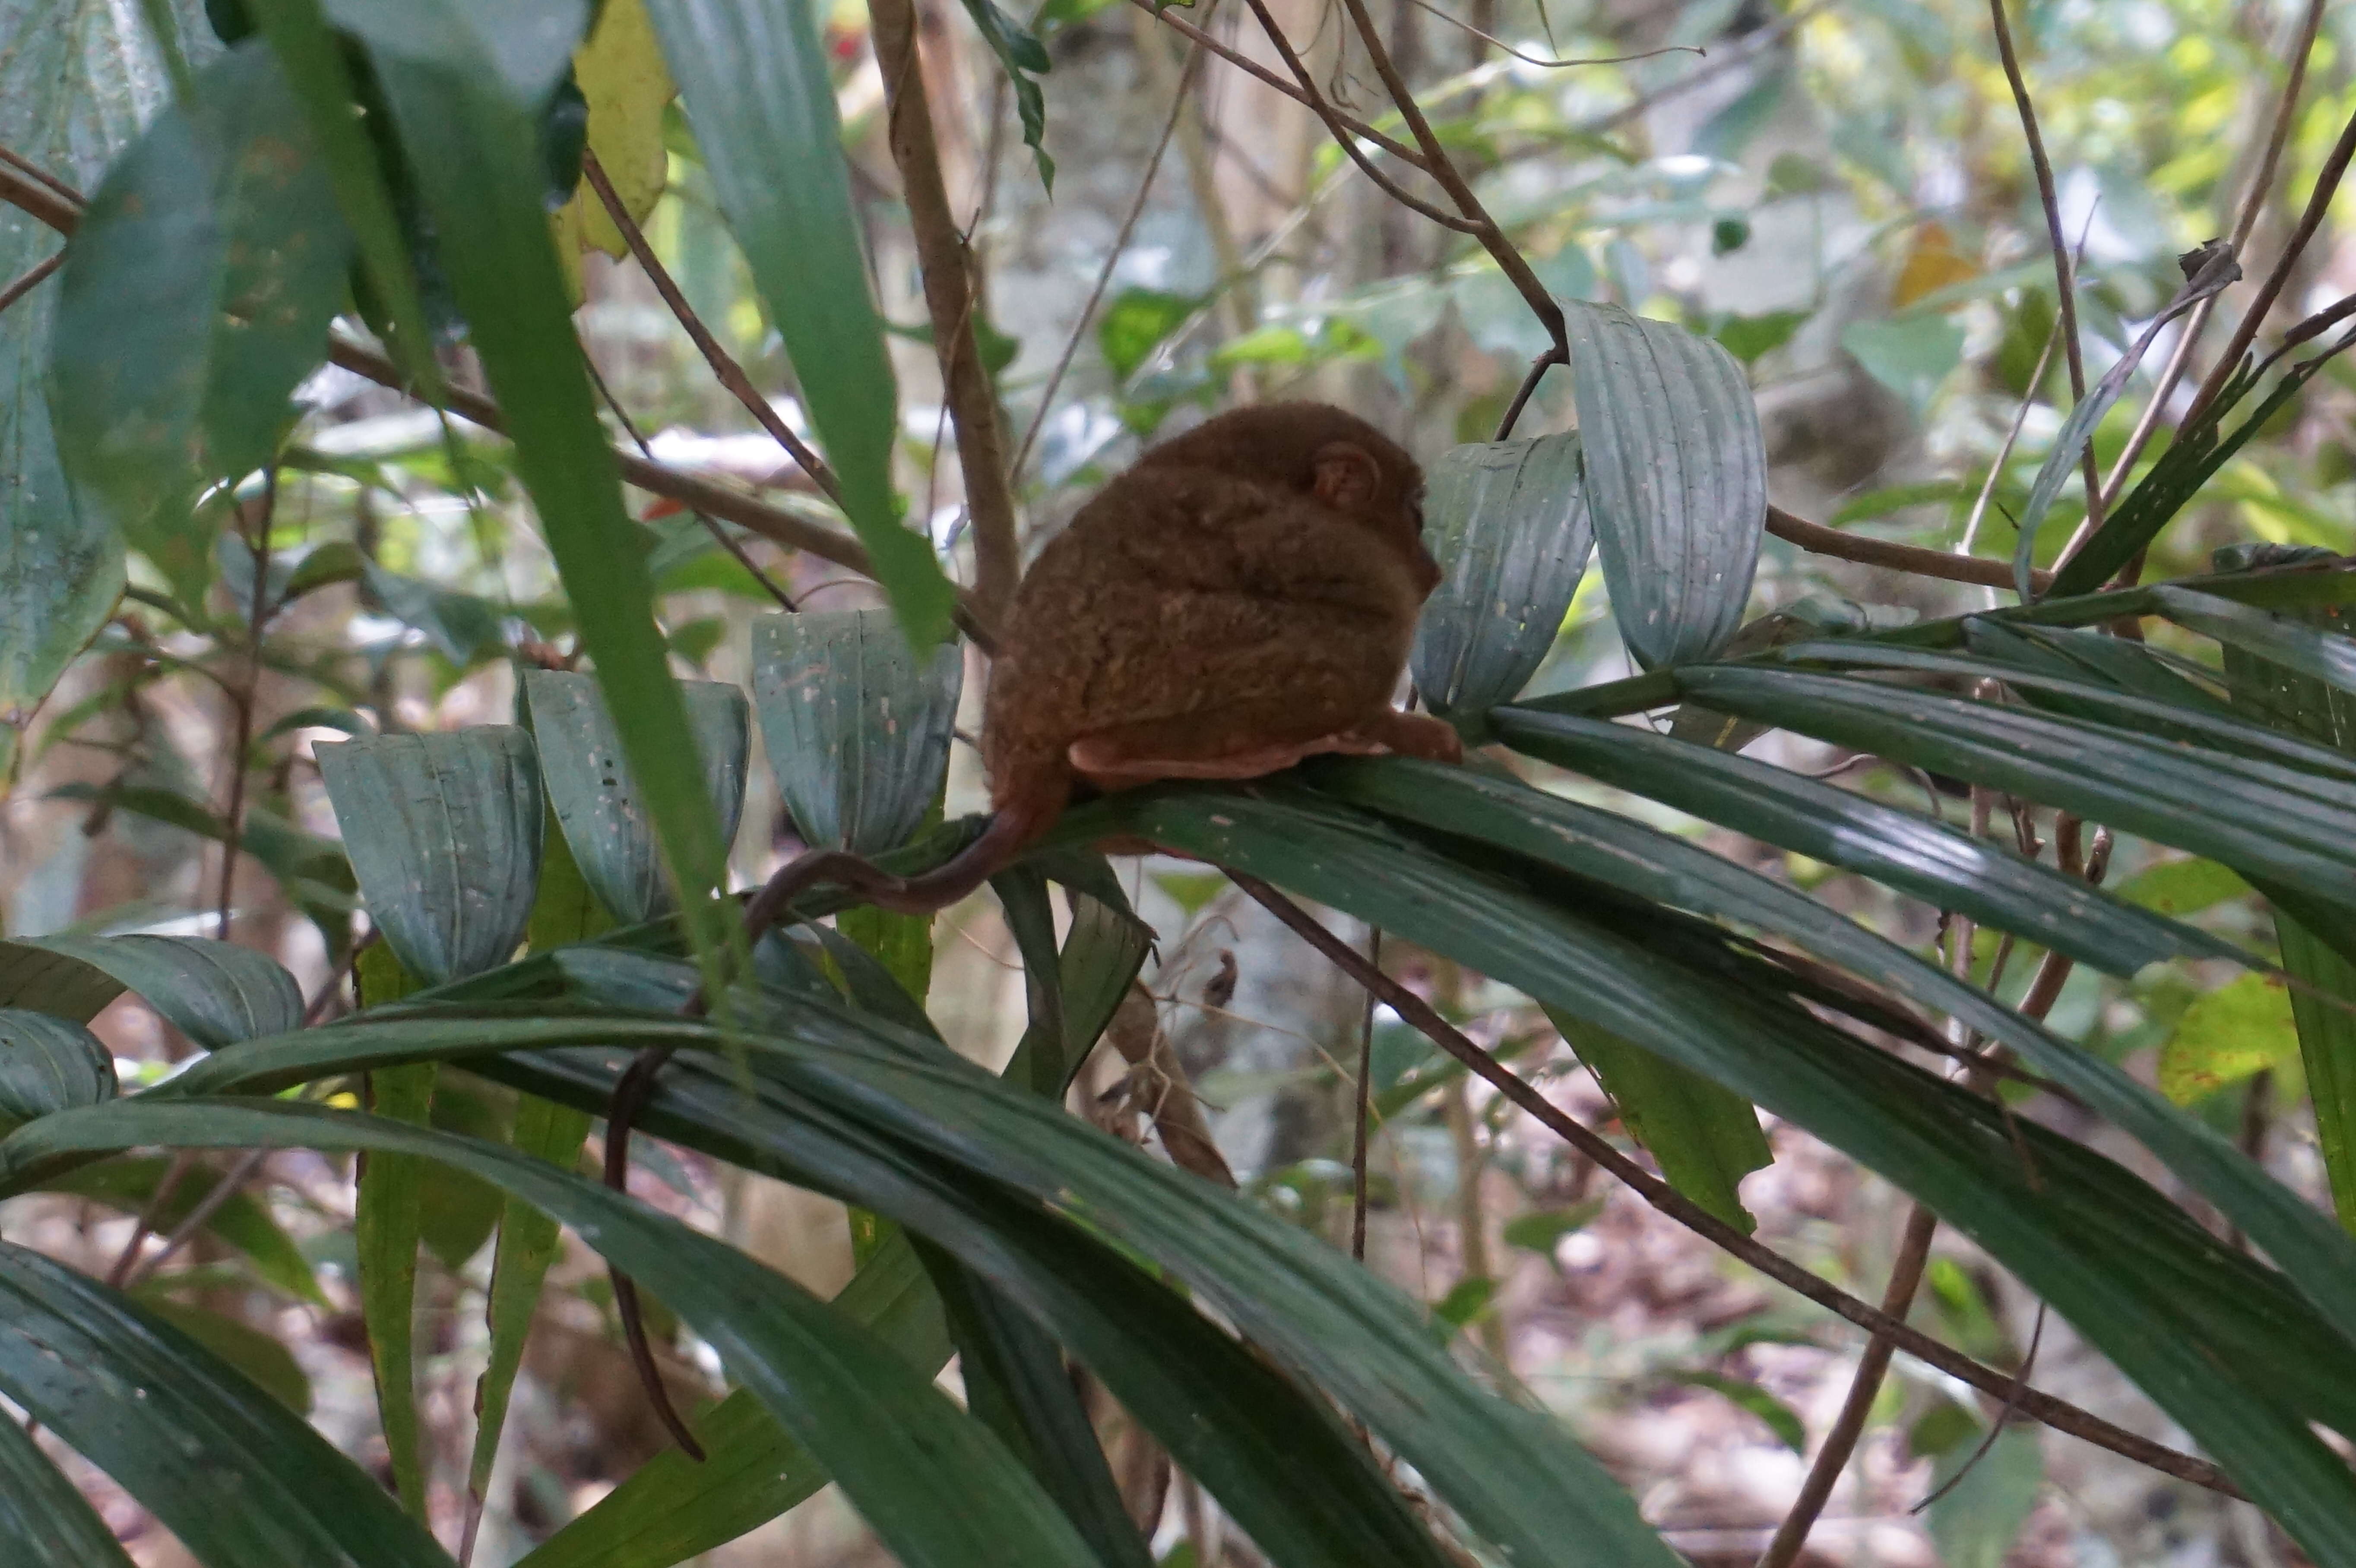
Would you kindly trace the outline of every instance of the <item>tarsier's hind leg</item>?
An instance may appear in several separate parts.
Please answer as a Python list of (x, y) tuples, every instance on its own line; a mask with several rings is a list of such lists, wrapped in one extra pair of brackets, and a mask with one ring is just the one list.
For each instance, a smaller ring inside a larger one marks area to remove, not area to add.
[(1391, 752), (1425, 760), (1454, 763), (1462, 762), (1462, 741), (1454, 728), (1440, 719), (1387, 709), (1355, 727), (1352, 738), (1375, 742)]

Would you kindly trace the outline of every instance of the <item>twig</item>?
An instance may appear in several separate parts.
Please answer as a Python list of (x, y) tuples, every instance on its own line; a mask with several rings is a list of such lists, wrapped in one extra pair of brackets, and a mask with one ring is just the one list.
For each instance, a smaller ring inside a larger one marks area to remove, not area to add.
[[(2001, 60), (2023, 126), (2047, 225), (2056, 274), (2059, 320), (2074, 401), (2084, 400), (2086, 381), (2078, 331), (2072, 257), (2062, 229), (2055, 179), (2015, 48), (2003, 0), (1988, 0)], [(2099, 528), (2103, 508), (2102, 483), (2090, 439), (2082, 455), (2089, 528)]]
[[(690, 512), (711, 536), (784, 611), (796, 613), (799, 606), (712, 517), (701, 510)], [(582, 355), (582, 365), (596, 391), (643, 455), (652, 461), (650, 443), (613, 391), (584, 344)]]
[[(1204, 49), (1232, 64), (1266, 86), (1316, 112), (1318, 105), (1312, 88), (1307, 93), (1264, 66), (1224, 44), (1179, 16), (1174, 5), (1155, 6), (1154, 0), (1131, 0), (1131, 3)], [(1329, 125), (1336, 121), (1359, 140), (1369, 142), (1391, 155), (1419, 169), (1428, 169), (1428, 162), (1421, 153), (1337, 109), (1328, 107)]]
[[(1882, 1385), (1895, 1346), (1890, 1339), (1877, 1336), (1869, 1340), (1835, 1422), (1795, 1499), (1758, 1563), (1757, 1568), (1791, 1568), (1854, 1452)], [(1938, 1221), (1934, 1211), (1918, 1202), (1909, 1214), (1881, 1303), (1881, 1311), (1901, 1319), (1912, 1304), (1922, 1276)]]
[(886, 93), (887, 142), (902, 178), (948, 414), (954, 426), (975, 547), (977, 602), (984, 621), (997, 622), (1012, 598), (1021, 566), (1015, 511), (995, 389), (977, 342), (974, 305), (980, 295), (964, 235), (951, 211), (939, 164), (932, 114), (922, 76), (914, 0), (872, 0), (869, 8), (873, 41)]
[(841, 507), (842, 496), (839, 480), (822, 458), (796, 434), (701, 319), (623, 203), (593, 150), (583, 154), (583, 173), (641, 269), (720, 382), (791, 457), (828, 497)]
[[(1809, 552), (1947, 581), (2012, 589), (2014, 582), (2009, 564), (1861, 537), (1806, 521), (1771, 505), (1767, 511), (1766, 531)], [(2031, 579), (2040, 592), (2051, 585), (2052, 572), (2037, 570)]]
[(2244, 1494), (2212, 1464), (2150, 1441), (2055, 1397), (2027, 1387), (1847, 1293), (1718, 1219), (1622, 1154), (1611, 1142), (1575, 1120), (1451, 1026), (1415, 992), (1364, 963), (1364, 957), (1281, 893), (1257, 877), (1223, 867), (1229, 879), (1357, 982), (1376, 994), (1410, 1025), (1660, 1211), (1778, 1283), (1868, 1331), (1891, 1339), (1895, 1348), (1997, 1398), (2017, 1394), (2022, 1414), (2169, 1476), (2234, 1498)]
[[(1453, 231), (1476, 235), (1483, 232), (1483, 223), (1446, 211), (1409, 193), (1378, 169), (1360, 148), (1350, 126), (1328, 101), (1264, 0), (1246, 0), (1270, 42), (1293, 73), (1301, 91), (1296, 97), (1316, 113), (1348, 157), (1378, 188), (1409, 209)], [(1437, 179), (1437, 171), (1428, 147), (1421, 165)]]
[(1146, 1108), (1173, 1164), (1232, 1191), (1238, 1183), (1211, 1134), (1199, 1101), (1160, 1025), (1153, 997), (1141, 984), (1133, 982), (1106, 1030), (1106, 1040), (1150, 1085), (1152, 1096)]
[(240, 689), (230, 693), (234, 719), (229, 789), (217, 899), (216, 939), (226, 940), (229, 933), (236, 864), (240, 849), (254, 707), (262, 668), (262, 637), (268, 620), (267, 578), (280, 472), (274, 461), (264, 471), (264, 485), (257, 527), (248, 544), (252, 577), (247, 634), (245, 678)]
[(194, 1163), (193, 1152), (183, 1149), (173, 1152), (154, 1190), (135, 1219), (134, 1231), (104, 1278), (110, 1287), (121, 1288), (131, 1275), (144, 1243), (163, 1211)]
[(0, 146), (0, 162), (30, 177), (77, 208), (84, 205), (84, 198), (72, 186), (5, 146)]
[(1550, 346), (1535, 358), (1515, 395), (1505, 410), (1493, 437), (1493, 442), (1502, 443), (1509, 439), (1527, 404), (1549, 368), (1568, 362), (1568, 356), (1560, 347)]
[(65, 252), (59, 250), (29, 267), (15, 280), (0, 290), (0, 312), (4, 312), (59, 270), (63, 263)]
[(1146, 205), (1152, 185), (1183, 114), (1188, 90), (1200, 64), (1202, 50), (1193, 50), (1179, 74), (1178, 91), (1121, 226), (1117, 232), (1055, 368), (1042, 389), (1039, 404), (1012, 458), (1012, 473), (1021, 475), (1053, 408), (1054, 400), (1088, 328)]
[(1830, 6), (1831, 0), (1815, 0), (1756, 30), (1693, 71), (1608, 112), (1571, 128), (1571, 134), (1580, 136), (1599, 135), (1643, 116), (1661, 103), (1682, 95), (1744, 64), (1780, 42), (1786, 35)]
[(2325, 217), (2352, 157), (2356, 157), (2356, 115), (2351, 115), (2319, 174), (2308, 202), (2276, 265), (2241, 320), (2232, 338), (2199, 389), (2179, 425), (2190, 426), (2213, 402), (2230, 379), (2288, 280), (2289, 274)]
[[(2324, 9), (2324, 0), (2311, 0), (2292, 52), (2289, 73), (2276, 106), (2267, 141), (2243, 201), (2229, 242), (2237, 257), (2244, 246), (2267, 197), (2292, 122)], [(2179, 333), (2179, 341), (2104, 486), (2104, 506), (2115, 506), (2137, 459), (2145, 448), (2189, 364), (2195, 346), (2217, 304), (2217, 297), (2203, 298)]]
[(1545, 58), (1526, 53), (1491, 33), (1451, 14), (1429, 0), (1408, 0), (1414, 5), (1460, 31), (1496, 48), (1512, 58), (1537, 68), (1551, 69), (1628, 64), (1675, 53), (1687, 53), (1707, 58), (1707, 49), (1695, 46), (1666, 46), (1627, 55), (1576, 59)]
[[(1464, 217), (1479, 225), (1472, 232), (1547, 332), (1553, 347), (1568, 357), (1567, 325), (1559, 305), (1529, 267), (1528, 262), (1489, 214), (1437, 136), (1394, 62), (1363, 0), (1343, 0), (1376, 71), (1430, 164), (1430, 173), (1453, 200)], [(1250, 0), (1258, 10), (1265, 0)]]
[(267, 1148), (246, 1151), (230, 1170), (219, 1178), (209, 1190), (192, 1206), (155, 1253), (139, 1261), (122, 1283), (122, 1288), (129, 1289), (153, 1275), (187, 1243), (232, 1197), (236, 1196), (272, 1152)]
[[(1176, 140), (1200, 222), (1209, 241), (1217, 269), (1218, 304), (1229, 335), (1241, 338), (1258, 323), (1258, 309), (1252, 280), (1217, 187), (1200, 106), (1193, 101), (1183, 61), (1173, 61), (1165, 39), (1145, 10), (1131, 10), (1133, 41), (1154, 91), (1187, 106), (1177, 111)], [(1251, 366), (1237, 366), (1235, 371), (1248, 393), (1257, 387)]]
[[(1355, 1261), (1365, 1262), (1368, 1208), (1367, 1167), (1371, 1110), (1370, 1083), (1373, 1031), (1376, 998), (1372, 990), (1366, 990), (1354, 1088), (1353, 1200), (1351, 1254)], [(1366, 959), (1370, 967), (1380, 969), (1383, 933), (1379, 927), (1371, 928)]]
[[(1984, 1459), (2006, 1428), (2015, 1409), (2008, 1399), (1999, 1409), (1986, 1436), (1953, 1475), (1910, 1509), (1910, 1514), (1920, 1514), (1953, 1491), (1970, 1472)], [(2047, 1317), (2046, 1306), (2040, 1302), (2038, 1306), (2030, 1343), (2023, 1359), (2020, 1377), (2023, 1381), (2033, 1373)]]

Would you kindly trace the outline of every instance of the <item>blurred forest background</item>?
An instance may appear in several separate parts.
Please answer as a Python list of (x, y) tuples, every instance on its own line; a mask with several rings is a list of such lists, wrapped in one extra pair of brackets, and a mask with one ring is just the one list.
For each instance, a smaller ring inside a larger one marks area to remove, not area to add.
[[(1400, 70), (1547, 285), (1713, 335), (1751, 368), (1780, 507), (1856, 535), (2008, 559), (2019, 505), (2069, 404), (2044, 214), (1981, 0), (1371, 0)], [(1489, 435), (1547, 335), (1478, 247), (1398, 207), (1344, 158), (1309, 111), (1196, 46), (1186, 27), (1280, 71), (1240, 0), (1154, 13), (1146, 0), (1052, 0), (1027, 20), (1053, 67), (1012, 80), (962, 6), (926, 0), (924, 58), (948, 187), (984, 279), (982, 341), (1014, 434), (1024, 528), (1036, 542), (1152, 437), (1252, 399), (1321, 397), (1365, 413), (1425, 457)], [(1146, 979), (1226, 1163), (1254, 1200), (1347, 1245), (1351, 1072), (1371, 1028), (1370, 1264), (1431, 1306), (1433, 1331), (1558, 1409), (1697, 1562), (1753, 1561), (1846, 1392), (1862, 1337), (1662, 1219), (1363, 997), (1224, 880), (1184, 862), (1118, 863), (1161, 944)], [(232, 537), (214, 561), (134, 557), (134, 582), (209, 583), (220, 624), (192, 630), (130, 600), (24, 736), (0, 828), (5, 933), (230, 930), (323, 989), (348, 940), (350, 895), (309, 875), (305, 847), (335, 828), (308, 750), (354, 708), (391, 730), (509, 721), (518, 660), (562, 658), (573, 629), (500, 444), (333, 368), (305, 387), (310, 413), (279, 494), (258, 615), (252, 548)], [(2310, 32), (2304, 89), (2247, 253), (2273, 255), (2356, 98), (2356, 6), (2258, 0), (2029, 0), (2008, 12), (2083, 272), (2078, 306), (2090, 381), (2179, 286), (2178, 253), (2233, 229), (2261, 165), (2274, 104)], [(2255, 1512), (2033, 1425), (2010, 1428), (1928, 1509), (1915, 1506), (1977, 1448), (1953, 1436), (1992, 1413), (1967, 1390), (1901, 1357), (1808, 1559), (1856, 1565), (2284, 1564), (2297, 1555)], [(143, 1294), (266, 1380), (355, 1453), (382, 1452), (352, 1290), (348, 1166), (313, 1155), (209, 1158), (222, 1205), (142, 1282)], [(2260, 976), (2181, 965), (2146, 984), (2076, 971), (2051, 1021), (2202, 1110), (2302, 1191), (2323, 1190), (2310, 1127), (2272, 1110), (2297, 1061), (2286, 997)], [(659, 1447), (591, 1253), (559, 1262), (512, 1413), (476, 1562), (507, 1564)], [(830, 517), (706, 363), (635, 260), (588, 255), (577, 322), (623, 437), (668, 465), (724, 476)], [(825, 12), (857, 194), (903, 391), (902, 485), (969, 576), (938, 379), (862, 5)], [(2356, 368), (2341, 358), (2227, 468), (2154, 561), (2153, 577), (2204, 569), (2211, 547), (2242, 540), (2356, 547)], [(419, 1366), (439, 1514), (462, 1507), (495, 1196), (435, 1168)], [(2034, 1341), (2037, 1384), (2148, 1436), (2182, 1443), (2163, 1416), (1964, 1242), (1943, 1232), (1916, 1319), (1981, 1359), (2017, 1367)], [(1764, 1242), (1861, 1296), (1878, 1296), (1907, 1202), (1844, 1158), (1771, 1119), (1774, 1161), (1740, 1188)], [(687, 302), (790, 422), (791, 379), (675, 112), (656, 119), (668, 180), (644, 227)], [(637, 1189), (824, 1293), (849, 1277), (851, 1246), (841, 1207), (772, 1182), (656, 1154)], [(747, 684), (747, 627), (769, 592), (695, 521), (632, 493), (648, 520), (679, 670)], [(938, 923), (931, 1008), (958, 1050), (995, 1065), (1023, 1028), (1023, 980), (995, 902), (980, 896)], [(1588, 1123), (1610, 1107), (1535, 1008), (1394, 942), (1381, 960)], [(1996, 590), (1903, 577), (1767, 541), (1752, 614), (1830, 593), (1899, 617), (1996, 603)], [(15, 2), (6, 27), (77, 28), (79, 65), (126, 103), (154, 102), (161, 66), (139, 5)], [(5, 1233), (103, 1275), (129, 1240), (138, 1191), (20, 1198), (0, 1211)], [(2232, 874), (2136, 850), (2112, 872), (2132, 897), (2264, 946), (2271, 933)], [(810, 1566), (882, 1560), (831, 1491), (702, 1562)], [(1337, 107), (1371, 117), (1384, 98), (1334, 0), (1269, 0)], [(1536, 692), (1629, 672), (1591, 573)], [(1101, 1052), (1080, 1108), (1141, 1142), (1171, 1080)], [(880, 603), (864, 581), (734, 529), (731, 543), (800, 603)], [(98, 1020), (128, 1083), (153, 1081), (192, 1049), (130, 997)], [(2356, 233), (2327, 220), (2285, 302), (2299, 315), (2356, 289)], [(732, 870), (754, 882), (796, 846), (757, 765)], [(1824, 893), (1924, 953), (1933, 918), (1851, 878)], [(1190, 1491), (1170, 1515), (1194, 1561), (1252, 1562)], [(2095, 443), (2107, 470), (2179, 339), (2170, 327)], [(94, 1473), (88, 1481), (145, 1568), (186, 1560)], [(0, 53), (0, 143), (22, 147), (41, 106)], [(1517, 434), (1568, 428), (1571, 389), (1560, 372), (1543, 381)], [(1720, 850), (1814, 888), (1827, 869), (1718, 834)], [(1919, 805), (1939, 781), (1871, 766), (1847, 782)], [(2143, 1152), (2089, 1120), (2070, 1129), (2178, 1192)], [(958, 749), (947, 811), (982, 805), (975, 755)], [(1777, 736), (1779, 761), (1829, 769), (1846, 754)], [(12, 254), (33, 255), (29, 219), (0, 214)], [(2057, 547), (2079, 516), (2073, 490), (2045, 533)], [(1044, 105), (1039, 156), (1024, 145), (1033, 89)], [(222, 864), (227, 821), (253, 852)], [(59, 174), (92, 187), (99, 158)]]

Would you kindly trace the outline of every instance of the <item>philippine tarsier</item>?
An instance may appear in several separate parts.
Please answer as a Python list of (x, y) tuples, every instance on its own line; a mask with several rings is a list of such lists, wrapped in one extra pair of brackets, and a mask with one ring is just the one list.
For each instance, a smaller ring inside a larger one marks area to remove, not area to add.
[[(967, 896), (1050, 827), (1081, 783), (1107, 792), (1161, 780), (1239, 780), (1273, 773), (1313, 753), (1390, 752), (1452, 762), (1462, 758), (1457, 733), (1446, 723), (1391, 708), (1420, 606), (1441, 575), (1421, 540), (1422, 475), (1410, 455), (1364, 421), (1332, 406), (1297, 401), (1235, 410), (1154, 448), (1090, 500), (1032, 564), (1012, 600), (991, 672), (980, 740), (994, 815), (973, 843), (936, 870), (904, 880), (845, 851), (811, 851), (788, 863), (746, 907), (747, 930), (756, 937), (811, 886), (835, 883), (890, 911), (929, 912)], [(629, 1127), (669, 1051), (644, 1052), (616, 1088), (606, 1138), (608, 1179), (621, 1184)], [(626, 1283), (616, 1277), (617, 1297), (642, 1376), (683, 1448), (698, 1449), (663, 1400)]]

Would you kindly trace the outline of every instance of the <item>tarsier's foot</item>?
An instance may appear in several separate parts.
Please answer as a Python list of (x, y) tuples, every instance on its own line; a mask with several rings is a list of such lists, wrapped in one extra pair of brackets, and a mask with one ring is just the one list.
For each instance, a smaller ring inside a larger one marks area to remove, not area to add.
[(1357, 731), (1323, 736), (1305, 741), (1269, 744), (1204, 758), (1142, 757), (1125, 752), (1118, 743), (1098, 736), (1074, 741), (1066, 753), (1075, 773), (1098, 788), (1111, 791), (1163, 780), (1238, 781), (1261, 777), (1287, 769), (1308, 756), (1333, 752), (1374, 755), (1386, 748), (1379, 739)]
[(1357, 730), (1356, 736), (1376, 741), (1391, 752), (1425, 760), (1451, 763), (1462, 762), (1462, 742), (1454, 728), (1440, 719), (1387, 709)]

